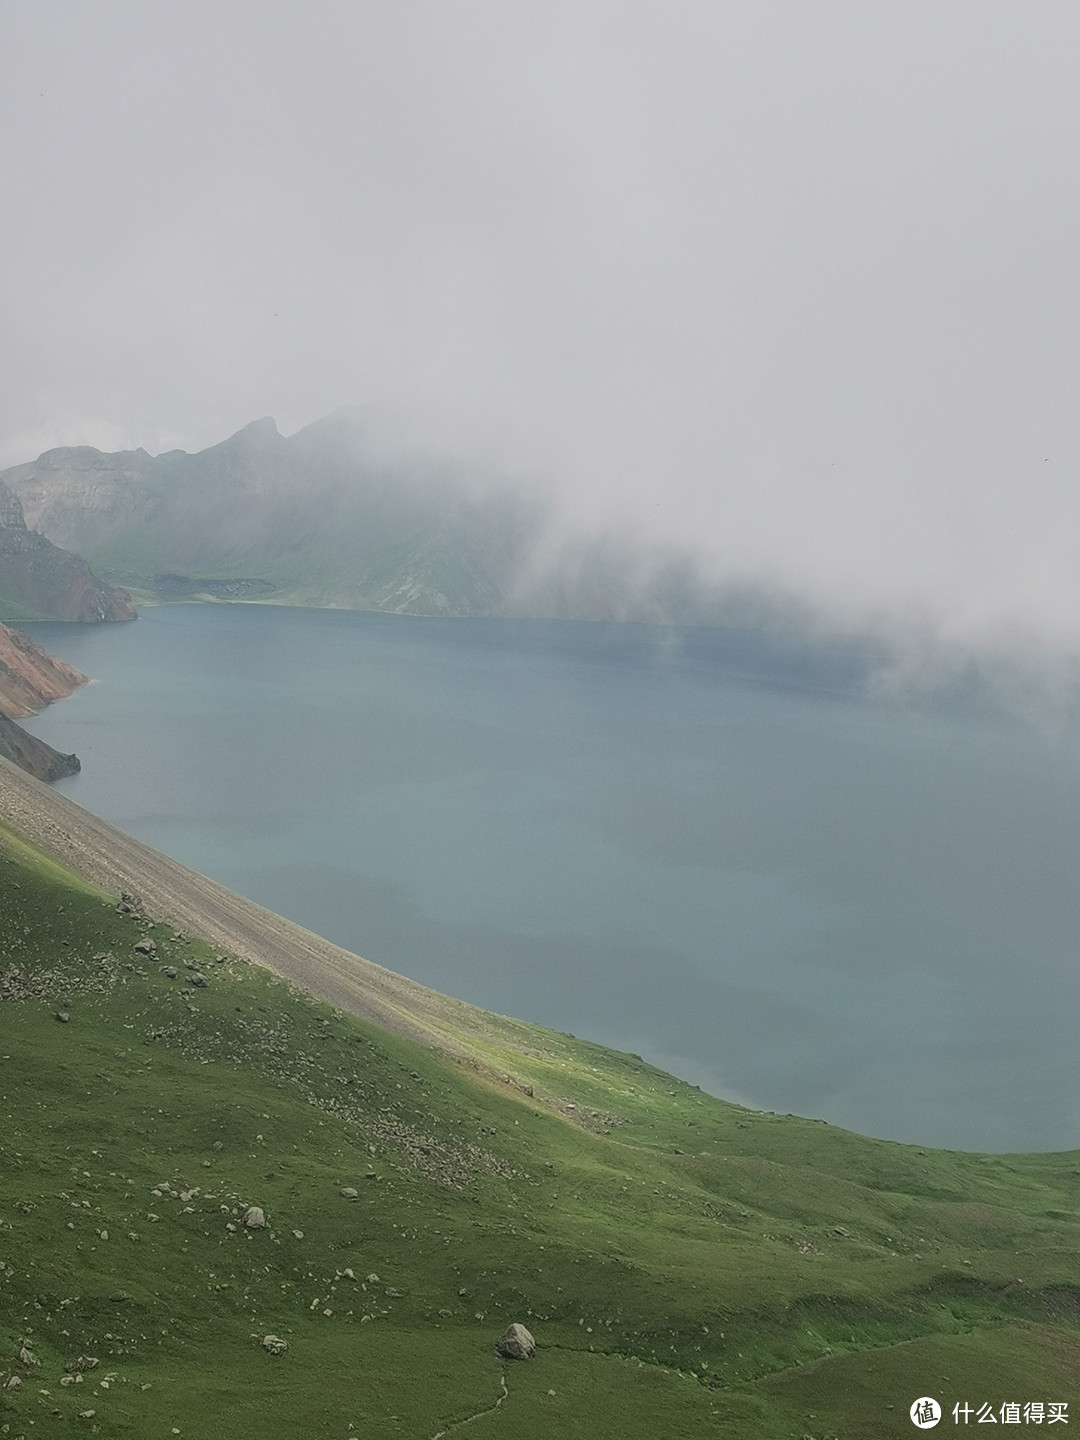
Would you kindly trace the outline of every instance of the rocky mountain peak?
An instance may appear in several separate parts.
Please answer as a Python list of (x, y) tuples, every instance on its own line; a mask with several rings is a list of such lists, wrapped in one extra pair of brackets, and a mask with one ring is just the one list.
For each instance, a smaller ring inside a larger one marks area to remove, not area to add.
[(202, 453), (208, 455), (241, 457), (258, 462), (274, 454), (285, 447), (285, 439), (280, 435), (273, 417), (264, 417), (247, 425), (226, 440)]
[(240, 430), (235, 438), (243, 436), (250, 438), (264, 438), (281, 439), (280, 433), (273, 418), (266, 416), (251, 422)]

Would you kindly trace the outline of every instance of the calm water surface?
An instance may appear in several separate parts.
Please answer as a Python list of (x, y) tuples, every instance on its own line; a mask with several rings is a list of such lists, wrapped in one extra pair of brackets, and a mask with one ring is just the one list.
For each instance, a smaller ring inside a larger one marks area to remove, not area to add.
[(372, 960), (475, 1003), (638, 1052), (712, 1091), (765, 1109), (814, 1115), (875, 1135), (964, 1148), (1029, 1149), (1080, 1147), (1080, 963), (1080, 758), (1075, 747), (993, 714), (921, 712), (860, 699), (852, 656), (800, 653), (746, 634), (531, 622), (439, 620), (257, 607), (171, 606), (146, 611), (134, 625), (26, 627), (96, 681), (27, 726), (82, 759), (84, 771), (61, 786), (74, 800), (174, 857)]

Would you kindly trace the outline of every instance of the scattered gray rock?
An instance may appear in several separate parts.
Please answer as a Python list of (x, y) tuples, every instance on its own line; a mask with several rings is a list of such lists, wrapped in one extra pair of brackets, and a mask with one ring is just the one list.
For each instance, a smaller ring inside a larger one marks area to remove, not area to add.
[(196, 971), (188, 977), (190, 984), (199, 988), (205, 988), (209, 983), (207, 977), (200, 972)]
[(156, 953), (156, 943), (152, 937), (146, 936), (133, 944), (133, 950), (137, 953), (152, 955)]
[(66, 1025), (70, 1020), (70, 1013), (62, 1010), (55, 1012), (55, 1020)]
[(86, 1355), (81, 1355), (66, 1365), (65, 1370), (69, 1374), (85, 1373), (97, 1367), (99, 1363), (98, 1358)]
[(252, 1230), (266, 1228), (266, 1217), (262, 1207), (251, 1205), (245, 1211), (242, 1223), (246, 1229)]
[(23, 1382), (21, 1377), (16, 1374), (13, 1374), (5, 1381), (4, 1388), (8, 1390), (14, 1390), (22, 1387)]
[(272, 1334), (267, 1334), (262, 1341), (262, 1346), (269, 1354), (277, 1356), (285, 1352), (288, 1348), (287, 1341)]
[(536, 1353), (536, 1345), (533, 1335), (520, 1323), (514, 1323), (509, 1326), (496, 1344), (496, 1352), (503, 1357), (524, 1360), (531, 1358)]
[(124, 1303), (130, 1300), (131, 1296), (126, 1292), (119, 1290), (111, 1293), (108, 1298), (112, 1303)]
[(170, 964), (162, 967), (162, 973), (168, 978), (173, 979), (177, 978), (178, 971), (175, 966)]
[(26, 1344), (21, 1344), (18, 1359), (27, 1369), (32, 1369), (40, 1366), (40, 1360), (37, 1358)]
[(358, 1191), (353, 1187), (347, 1186), (341, 1188), (340, 1193), (341, 1197), (347, 1199), (352, 1200), (358, 1198)]

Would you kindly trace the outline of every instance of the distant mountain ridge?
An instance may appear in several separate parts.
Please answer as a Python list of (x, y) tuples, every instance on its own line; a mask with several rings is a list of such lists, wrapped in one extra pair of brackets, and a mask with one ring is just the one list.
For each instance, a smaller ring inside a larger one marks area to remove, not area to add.
[(83, 555), (98, 574), (112, 582), (162, 598), (253, 599), (283, 603), (434, 615), (490, 615), (715, 623), (722, 602), (684, 557), (655, 558), (639, 548), (598, 540), (556, 541), (552, 509), (537, 491), (478, 475), (399, 440), (366, 411), (347, 408), (283, 438), (272, 419), (257, 420), (219, 444), (192, 455), (178, 449), (155, 457), (142, 449), (107, 454), (87, 446), (57, 448), (0, 476), (24, 507), (27, 522), (55, 543)]

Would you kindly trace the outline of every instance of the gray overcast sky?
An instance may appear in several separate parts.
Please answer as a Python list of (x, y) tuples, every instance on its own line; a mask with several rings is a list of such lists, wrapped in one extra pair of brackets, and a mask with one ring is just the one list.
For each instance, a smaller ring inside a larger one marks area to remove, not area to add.
[(617, 512), (665, 537), (699, 540), (736, 574), (762, 574), (853, 605), (901, 605), (958, 635), (1030, 628), (1080, 644), (1080, 234), (1080, 6), (1048, 0), (802, 0), (798, 3), (556, 0), (245, 3), (241, 0), (0, 0), (0, 324), (0, 461), (13, 464), (55, 443), (200, 448), (267, 413), (287, 432), (341, 404), (373, 399), (402, 409), (439, 442), (556, 479), (575, 513), (592, 520)]

